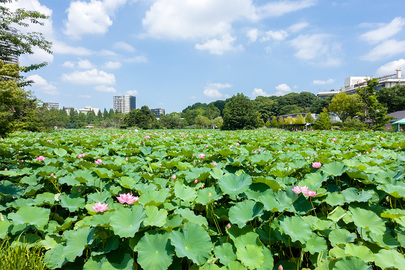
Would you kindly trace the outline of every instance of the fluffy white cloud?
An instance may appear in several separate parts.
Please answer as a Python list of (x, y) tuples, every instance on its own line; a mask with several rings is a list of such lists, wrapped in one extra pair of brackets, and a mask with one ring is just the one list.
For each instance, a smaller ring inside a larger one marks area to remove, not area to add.
[(65, 20), (65, 34), (73, 38), (77, 39), (86, 34), (105, 34), (110, 26), (113, 24), (111, 17), (115, 12), (117, 8), (125, 4), (127, 0), (106, 0), (102, 1), (92, 0), (91, 2), (73, 1), (71, 2), (69, 8), (67, 9), (68, 17), (66, 22)]
[(103, 67), (107, 69), (116, 69), (120, 68), (122, 64), (120, 62), (114, 61), (110, 61), (106, 63), (105, 63)]
[(95, 86), (94, 88), (96, 91), (103, 92), (113, 93), (117, 92), (115, 88), (109, 86), (103, 85), (97, 85), (99, 86)]
[(70, 46), (66, 44), (63, 42), (57, 41), (53, 41), (53, 44), (52, 49), (55, 54), (69, 54), (73, 55), (84, 56), (91, 55), (92, 53), (93, 52), (83, 47), (76, 47)]
[(297, 23), (293, 25), (288, 28), (288, 31), (294, 33), (298, 32), (309, 26), (310, 25), (306, 22), (300, 22), (302, 23)]
[(377, 76), (383, 76), (392, 74), (396, 74), (396, 70), (399, 69), (400, 69), (403, 71), (405, 71), (405, 59), (401, 59), (387, 63), (379, 68), (378, 69), (376, 73)]
[(36, 74), (28, 77), (27, 80), (35, 82), (34, 83), (32, 86), (33, 90), (35, 91), (39, 91), (46, 94), (53, 95), (58, 95), (59, 93), (57, 90), (57, 88), (42, 77)]
[(222, 55), (224, 52), (229, 51), (238, 51), (243, 49), (244, 48), (240, 45), (234, 46), (233, 44), (235, 40), (235, 38), (227, 34), (220, 39), (216, 39), (216, 38), (209, 40), (202, 44), (197, 44), (196, 43), (195, 48), (199, 50), (208, 50), (211, 54)]
[(120, 41), (122, 42), (116, 42), (114, 45), (114, 49), (122, 50), (128, 52), (134, 52), (135, 50), (136, 49), (127, 43)]
[(277, 31), (273, 31), (269, 30), (271, 31), (267, 31), (261, 39), (261, 41), (268, 41), (270, 40), (281, 41), (287, 38), (288, 35), (287, 31), (281, 30)]
[(316, 5), (317, 1), (318, 0), (309, 0), (291, 1), (285, 0), (287, 1), (274, 1), (267, 4), (257, 9), (258, 14), (261, 18), (268, 17), (277, 17), (306, 8)]
[(337, 56), (341, 50), (341, 44), (333, 40), (331, 35), (325, 34), (312, 34), (310, 35), (300, 35), (294, 39), (290, 41), (290, 45), (298, 51), (295, 54), (295, 56), (300, 59), (310, 61), (315, 64), (326, 66), (338, 66), (341, 64), (341, 60)]
[(103, 71), (100, 71), (96, 69), (90, 69), (92, 70), (82, 71), (76, 71), (72, 73), (68, 74), (63, 74), (61, 79), (65, 82), (73, 84), (78, 84), (87, 85), (91, 84), (104, 85), (114, 85), (115, 83), (115, 78), (114, 74), (110, 74)]
[(231, 86), (230, 84), (226, 83), (227, 84), (217, 83), (210, 83), (208, 84), (207, 84), (203, 92), (205, 96), (209, 97), (210, 98), (217, 99), (223, 97), (223, 95), (219, 90), (219, 89), (230, 88)]
[(144, 63), (148, 62), (148, 58), (145, 56), (137, 56), (130, 58), (126, 59), (127, 62), (134, 63), (134, 62), (137, 63)]
[(391, 22), (380, 27), (374, 30), (367, 32), (359, 37), (367, 42), (374, 44), (388, 39), (392, 37), (401, 31), (403, 26), (405, 25), (405, 18), (399, 17), (395, 17)]
[(255, 88), (252, 93), (252, 97), (255, 98), (258, 96), (269, 96), (269, 94), (268, 94), (262, 89)]
[(143, 25), (147, 32), (147, 35), (157, 38), (182, 39), (205, 39), (224, 35), (229, 33), (232, 28), (232, 23), (240, 18), (255, 19), (255, 10), (251, 0), (223, 0), (219, 1), (215, 0), (196, 1), (192, 0), (156, 0), (153, 4), (142, 21)]
[(78, 61), (78, 65), (77, 63), (78, 68), (83, 69), (91, 69), (95, 67), (93, 65), (89, 60), (85, 59), (87, 60), (82, 60)]
[(255, 42), (257, 39), (259, 34), (259, 30), (257, 29), (251, 29), (247, 31), (246, 36), (249, 38), (250, 42)]
[(292, 91), (290, 87), (286, 84), (281, 84), (277, 86), (276, 89), (277, 90), (275, 94), (277, 96), (282, 96)]
[(313, 83), (315, 85), (323, 85), (330, 84), (336, 81), (333, 79), (329, 79), (327, 80), (313, 80), (312, 84)]
[(138, 91), (137, 90), (130, 90), (126, 92), (129, 96), (130, 95), (136, 96), (138, 93)]
[(372, 61), (376, 61), (392, 57), (398, 54), (404, 53), (405, 51), (405, 41), (390, 40), (386, 40), (374, 48), (367, 54), (362, 57), (363, 60)]
[(73, 62), (67, 61), (63, 63), (62, 66), (68, 68), (72, 68), (72, 70), (75, 66), (75, 64)]

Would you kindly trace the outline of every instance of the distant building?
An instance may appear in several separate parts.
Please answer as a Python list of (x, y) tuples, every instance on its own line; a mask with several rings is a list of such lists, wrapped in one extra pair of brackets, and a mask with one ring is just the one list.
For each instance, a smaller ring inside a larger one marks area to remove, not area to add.
[(0, 40), (0, 48), (1, 46), (0, 55), (0, 59), (9, 64), (17, 64), (19, 60), (18, 55), (19, 48), (9, 41), (10, 40), (12, 36), (17, 34), (17, 30), (13, 28), (8, 31), (5, 31), (1, 33)]
[(59, 110), (59, 103), (57, 102), (44, 102), (43, 104), (48, 110), (53, 109)]
[(127, 95), (115, 95), (114, 98), (114, 111), (117, 112), (122, 112), (123, 114), (128, 113), (132, 110), (135, 109), (136, 109), (136, 98), (135, 96)]
[(77, 112), (77, 109), (76, 109), (72, 107), (64, 107), (63, 109), (66, 111), (67, 115), (70, 115), (70, 113), (72, 109)]
[(157, 108), (155, 109), (151, 109), (151, 112), (155, 114), (156, 116), (156, 118), (160, 118), (161, 115), (165, 115), (165, 110), (161, 108)]
[(85, 106), (85, 108), (79, 109), (79, 113), (83, 113), (87, 115), (88, 112), (93, 111), (95, 114), (96, 116), (100, 110), (98, 108), (94, 108), (90, 106)]
[[(320, 92), (316, 95), (319, 97), (325, 97), (335, 95), (342, 92), (349, 94), (355, 94), (357, 91), (357, 89), (367, 86), (367, 80), (372, 79), (372, 77), (349, 77), (345, 79), (345, 85), (338, 91), (332, 91)], [(397, 85), (405, 85), (405, 78), (402, 78), (402, 74), (401, 69), (397, 69), (395, 74), (393, 74), (377, 78), (379, 83), (375, 89), (378, 90), (382, 88), (389, 88), (393, 87)]]

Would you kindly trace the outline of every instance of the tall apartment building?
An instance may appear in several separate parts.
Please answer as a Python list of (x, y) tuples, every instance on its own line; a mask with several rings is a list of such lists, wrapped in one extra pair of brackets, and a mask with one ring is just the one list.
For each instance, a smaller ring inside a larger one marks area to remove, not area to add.
[(0, 60), (2, 60), (6, 63), (8, 63), (17, 64), (19, 59), (18, 57), (19, 51), (18, 47), (13, 44), (13, 43), (9, 41), (12, 39), (12, 36), (17, 34), (17, 30), (13, 28), (12, 27), (9, 31), (5, 31), (0, 34), (0, 48), (1, 46), (0, 54)]
[(160, 118), (161, 115), (165, 115), (165, 110), (161, 108), (157, 108), (155, 109), (151, 109), (151, 112), (155, 114), (156, 116), (156, 118)]
[(136, 98), (135, 96), (127, 95), (115, 95), (114, 98), (114, 111), (117, 112), (127, 113), (134, 109), (136, 109)]
[(49, 110), (53, 108), (57, 110), (59, 110), (59, 103), (57, 102), (45, 102), (43, 103), (45, 107)]

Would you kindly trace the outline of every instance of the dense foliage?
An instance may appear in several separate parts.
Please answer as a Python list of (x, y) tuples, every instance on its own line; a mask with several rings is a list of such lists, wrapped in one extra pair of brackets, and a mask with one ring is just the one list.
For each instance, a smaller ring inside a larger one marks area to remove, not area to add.
[(249, 129), (253, 129), (259, 127), (261, 124), (258, 112), (255, 111), (253, 102), (247, 97), (242, 94), (238, 94), (232, 97), (230, 101), (226, 104), (223, 113), (223, 124), (222, 129), (228, 130)]
[(292, 132), (270, 129), (261, 129), (252, 131), (179, 131), (135, 132), (127, 130), (95, 131), (59, 131), (51, 133), (18, 133), (0, 141), (0, 238), (14, 243), (21, 242), (46, 248), (45, 261), (49, 268), (78, 269), (240, 269), (277, 269), (280, 264), (285, 269), (402, 269), (405, 264), (404, 254), (405, 242), (404, 176), (405, 144), (403, 134), (374, 132)]

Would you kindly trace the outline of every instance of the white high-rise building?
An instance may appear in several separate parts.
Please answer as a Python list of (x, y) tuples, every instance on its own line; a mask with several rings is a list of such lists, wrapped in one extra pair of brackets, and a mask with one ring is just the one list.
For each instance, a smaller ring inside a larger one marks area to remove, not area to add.
[(135, 96), (127, 95), (115, 95), (114, 98), (114, 111), (117, 112), (127, 113), (134, 109), (136, 109), (136, 98)]
[(59, 103), (57, 102), (44, 102), (44, 106), (49, 110), (53, 108), (57, 110), (59, 110)]
[(0, 60), (2, 60), (6, 63), (17, 64), (19, 59), (18, 55), (18, 51), (19, 51), (18, 47), (13, 44), (10, 40), (10, 36), (16, 35), (17, 34), (17, 30), (13, 28), (12, 27), (9, 31), (5, 31), (1, 33), (0, 38), (0, 48), (1, 46), (0, 55)]

